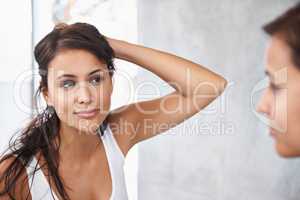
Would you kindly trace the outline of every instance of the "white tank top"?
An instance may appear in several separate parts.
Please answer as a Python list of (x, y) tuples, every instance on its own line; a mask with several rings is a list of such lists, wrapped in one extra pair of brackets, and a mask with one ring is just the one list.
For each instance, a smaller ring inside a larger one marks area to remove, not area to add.
[[(103, 135), (99, 134), (101, 136), (104, 146), (105, 151), (109, 166), (110, 172), (112, 179), (112, 192), (111, 196), (109, 200), (128, 200), (127, 188), (126, 188), (124, 172), (124, 163), (125, 159), (124, 155), (120, 149), (114, 137), (108, 124), (107, 124)], [(36, 171), (34, 176), (32, 176), (34, 170), (40, 168), (36, 158), (34, 156), (32, 160), (26, 169), (28, 177), (29, 184), (32, 200), (59, 200), (55, 193), (51, 189), (47, 180), (44, 174), (41, 170)]]

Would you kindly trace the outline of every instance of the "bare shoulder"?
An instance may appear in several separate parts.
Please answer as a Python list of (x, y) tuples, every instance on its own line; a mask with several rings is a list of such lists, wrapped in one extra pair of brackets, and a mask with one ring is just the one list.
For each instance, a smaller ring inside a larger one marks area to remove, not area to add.
[(10, 157), (8, 158), (7, 158), (0, 163), (0, 174), (3, 175), (3, 174), (13, 162), (14, 160), (15, 162), (15, 158), (14, 157)]
[[(31, 197), (29, 188), (28, 179), (25, 167), (22, 167), (20, 176), (19, 177), (16, 181), (15, 194), (14, 198), (17, 200), (19, 200), (26, 199), (31, 200)], [(1, 176), (0, 183), (0, 190), (1, 192), (4, 191), (5, 186), (5, 182), (4, 179), (6, 171), (9, 169), (14, 162), (20, 162), (13, 156), (11, 156), (4, 160), (0, 163), (0, 178)], [(11, 198), (7, 195), (2, 195), (4, 196), (0, 196), (0, 200), (10, 200)]]

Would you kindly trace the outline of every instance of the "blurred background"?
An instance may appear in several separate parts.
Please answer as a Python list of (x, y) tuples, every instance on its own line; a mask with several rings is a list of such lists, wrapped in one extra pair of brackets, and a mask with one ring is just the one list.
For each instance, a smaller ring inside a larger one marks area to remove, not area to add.
[[(182, 200), (284, 200), (299, 200), (300, 192), (300, 159), (285, 160), (281, 158), (275, 153), (273, 140), (268, 136), (267, 127), (255, 112), (255, 104), (261, 92), (260, 86), (264, 79), (264, 54), (268, 39), (261, 29), (264, 24), (280, 14), (298, 1), (294, 0), (246, 0), (242, 1), (236, 0), (119, 0), (11, 0), (2, 2), (0, 9), (0, 20), (1, 24), (0, 35), (0, 90), (1, 94), (0, 105), (0, 151), (5, 149), (12, 134), (24, 126), (33, 114), (32, 99), (38, 80), (33, 54), (34, 45), (59, 22), (73, 23), (78, 21), (92, 23), (105, 35), (173, 53), (203, 65), (224, 76), (229, 82), (226, 91), (208, 107), (176, 127), (158, 136), (142, 142), (131, 149), (126, 159), (125, 170), (129, 198), (133, 200), (167, 199)], [(136, 101), (150, 99), (169, 93), (173, 89), (151, 72), (127, 62), (117, 60), (112, 103), (112, 109)]]

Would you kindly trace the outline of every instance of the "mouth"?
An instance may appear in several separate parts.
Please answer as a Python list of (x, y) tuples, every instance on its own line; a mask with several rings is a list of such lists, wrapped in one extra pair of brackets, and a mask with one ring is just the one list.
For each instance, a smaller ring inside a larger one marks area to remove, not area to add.
[(86, 119), (90, 119), (94, 117), (98, 114), (99, 110), (100, 109), (90, 109), (88, 110), (77, 111), (73, 113), (80, 118)]
[(276, 135), (280, 134), (278, 133), (272, 128), (270, 128), (270, 136), (274, 138), (278, 136)]

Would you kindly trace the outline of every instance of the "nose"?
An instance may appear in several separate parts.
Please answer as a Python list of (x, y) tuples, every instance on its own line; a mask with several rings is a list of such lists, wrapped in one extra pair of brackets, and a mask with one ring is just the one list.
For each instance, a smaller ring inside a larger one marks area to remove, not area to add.
[(262, 95), (256, 107), (256, 111), (263, 114), (267, 115), (269, 118), (272, 112), (271, 110), (272, 104), (272, 95), (269, 89), (265, 89), (265, 90)]
[(91, 103), (92, 100), (90, 88), (87, 86), (83, 84), (82, 85), (81, 84), (76, 92), (77, 94), (77, 100), (79, 104), (87, 104)]

